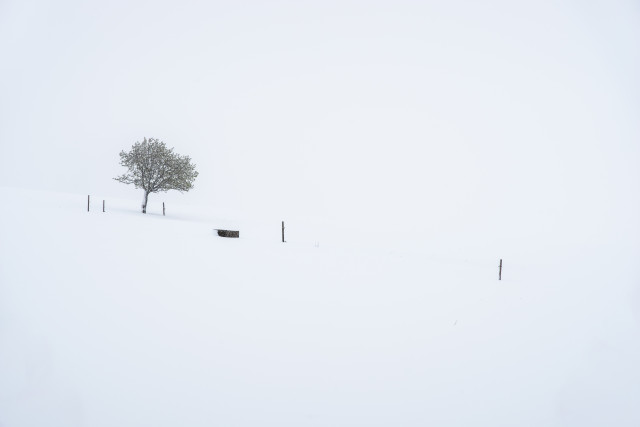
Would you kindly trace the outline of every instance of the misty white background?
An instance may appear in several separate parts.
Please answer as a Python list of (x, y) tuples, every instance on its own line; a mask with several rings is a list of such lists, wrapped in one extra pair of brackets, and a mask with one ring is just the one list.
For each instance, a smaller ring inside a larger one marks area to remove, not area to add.
[(152, 195), (149, 203), (189, 203), (255, 212), (325, 218), (368, 229), (379, 224), (391, 224), (417, 231), (482, 232), (497, 239), (545, 235), (549, 242), (567, 240), (585, 245), (618, 244), (622, 237), (638, 236), (640, 161), (640, 5), (634, 1), (493, 2), (339, 1), (305, 2), (283, 1), (255, 2), (163, 1), (0, 1), (0, 185), (92, 194), (97, 198), (122, 197), (141, 199), (141, 192), (111, 180), (122, 171), (117, 154), (145, 136), (159, 138), (182, 154), (190, 154), (200, 173), (192, 193)]
[[(425, 425), (638, 426), (640, 330), (640, 6), (637, 1), (477, 2), (446, 1), (186, 2), (139, 1), (59, 2), (0, 0), (0, 424), (68, 426), (159, 425)], [(190, 155), (201, 173), (192, 192), (151, 195), (148, 216), (138, 213), (142, 192), (111, 179), (123, 172), (117, 154), (145, 136), (160, 138), (179, 153)], [(244, 220), (241, 239), (219, 239), (210, 230), (224, 221)], [(107, 200), (108, 213), (85, 210), (86, 195)], [(288, 244), (279, 243), (279, 220), (287, 220)], [(499, 258), (505, 258), (505, 280), (496, 277)], [(162, 200), (168, 203), (169, 216), (158, 216)]]

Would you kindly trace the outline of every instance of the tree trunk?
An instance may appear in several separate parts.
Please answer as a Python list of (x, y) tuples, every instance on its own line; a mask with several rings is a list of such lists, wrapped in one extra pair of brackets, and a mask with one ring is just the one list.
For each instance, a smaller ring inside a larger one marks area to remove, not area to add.
[(142, 206), (142, 213), (146, 214), (146, 211), (148, 199), (149, 194), (146, 190), (144, 192), (144, 196)]

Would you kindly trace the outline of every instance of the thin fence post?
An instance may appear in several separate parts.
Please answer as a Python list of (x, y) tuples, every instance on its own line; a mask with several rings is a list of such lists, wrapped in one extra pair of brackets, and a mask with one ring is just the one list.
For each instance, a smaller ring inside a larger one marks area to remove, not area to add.
[(284, 221), (282, 221), (282, 242), (285, 242), (285, 230)]
[(163, 216), (165, 216), (165, 204), (163, 201)]
[(90, 195), (88, 195), (87, 204), (87, 212), (91, 211), (90, 210)]
[(103, 207), (102, 205), (103, 209), (103, 214), (105, 211), (105, 201), (103, 198)]
[(501, 280), (502, 270), (502, 259), (500, 259), (499, 270), (499, 280)]

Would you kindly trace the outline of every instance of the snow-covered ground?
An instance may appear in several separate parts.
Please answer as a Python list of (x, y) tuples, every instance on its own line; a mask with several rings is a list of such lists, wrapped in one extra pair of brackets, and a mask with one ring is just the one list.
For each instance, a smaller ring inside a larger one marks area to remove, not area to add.
[[(507, 250), (478, 244), (473, 235), (451, 237), (444, 232), (396, 239), (384, 228), (356, 231), (302, 218), (264, 218), (195, 207), (172, 206), (163, 218), (159, 199), (152, 196), (149, 215), (138, 214), (136, 200), (107, 200), (107, 213), (101, 211), (101, 196), (95, 194), (91, 212), (86, 213), (86, 196), (0, 188), (0, 426), (94, 427), (155, 426), (640, 426), (640, 279), (637, 247), (630, 238), (611, 239), (590, 245), (547, 240), (547, 236), (513, 241)], [(213, 228), (240, 228), (240, 240), (216, 237)], [(280, 219), (286, 219), (287, 244), (280, 243)], [(497, 264), (504, 258), (504, 280), (497, 281)]]

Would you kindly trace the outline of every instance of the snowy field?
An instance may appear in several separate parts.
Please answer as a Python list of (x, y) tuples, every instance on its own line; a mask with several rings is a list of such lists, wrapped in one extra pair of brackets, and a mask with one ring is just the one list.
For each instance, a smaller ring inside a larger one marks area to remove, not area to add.
[[(149, 215), (139, 214), (137, 200), (107, 200), (107, 213), (101, 213), (101, 196), (94, 196), (91, 213), (86, 211), (86, 196), (0, 188), (0, 427), (248, 426), (640, 426), (640, 302), (637, 248), (625, 238), (606, 240), (590, 245), (524, 239), (498, 254), (499, 248), (479, 245), (474, 236), (421, 235), (396, 241), (383, 230), (360, 230), (360, 236), (318, 221), (287, 218), (287, 244), (280, 243), (280, 218), (241, 217), (237, 214), (188, 206), (170, 206), (166, 217), (161, 216), (161, 198), (152, 196)], [(217, 227), (238, 227), (241, 239), (222, 239), (212, 232)], [(496, 280), (499, 257), (505, 262), (503, 281)]]

